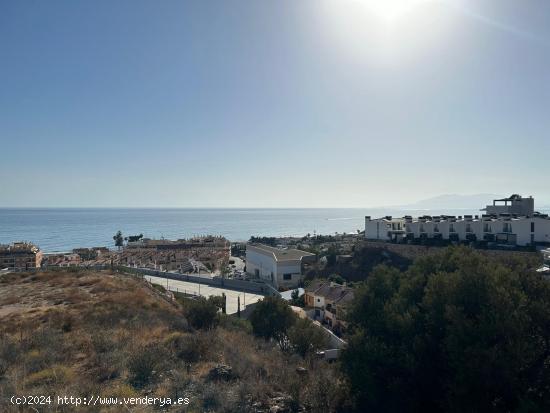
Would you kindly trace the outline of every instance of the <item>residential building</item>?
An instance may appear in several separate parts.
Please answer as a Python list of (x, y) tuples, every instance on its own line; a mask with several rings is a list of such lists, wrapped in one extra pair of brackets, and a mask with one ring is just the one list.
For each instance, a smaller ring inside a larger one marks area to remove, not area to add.
[(55, 253), (53, 254), (44, 254), (43, 259), (43, 265), (50, 267), (50, 266), (57, 267), (78, 267), (81, 263), (81, 256), (76, 253), (71, 253), (63, 254)]
[(488, 214), (496, 215), (505, 214), (514, 214), (524, 216), (532, 216), (534, 213), (534, 201), (533, 197), (525, 198), (518, 194), (514, 194), (507, 198), (494, 200), (492, 205), (487, 205), (484, 211)]
[(373, 239), (389, 241), (400, 241), (405, 236), (405, 218), (393, 218), (392, 216), (388, 216), (378, 219), (372, 220), (370, 216), (365, 216), (365, 236), (369, 239)]
[[(423, 216), (416, 218), (409, 216), (400, 218), (385, 217), (373, 220), (370, 216), (365, 217), (365, 238), (371, 240), (378, 240), (390, 242), (435, 242), (439, 241), (458, 242), (483, 242), (489, 245), (497, 245), (514, 247), (519, 246), (550, 245), (550, 217), (546, 214), (541, 214), (534, 211), (534, 201), (532, 197), (524, 198), (516, 194), (508, 198), (493, 201), (493, 205), (489, 205), (483, 210), (490, 213), (481, 215), (447, 216)], [(496, 205), (502, 201), (505, 205)]]
[(0, 245), (0, 269), (7, 269), (11, 271), (27, 271), (41, 266), (43, 255), (39, 248), (32, 243), (22, 242), (17, 242), (10, 245)]
[(163, 239), (141, 239), (134, 242), (129, 242), (121, 251), (104, 251), (97, 248), (93, 249), (97, 254), (87, 249), (74, 250), (83, 258), (82, 265), (88, 266), (99, 265), (119, 265), (137, 267), (165, 271), (177, 271), (183, 273), (197, 272), (201, 273), (217, 273), (226, 267), (230, 256), (230, 242), (223, 237), (211, 236), (205, 236), (188, 239), (169, 240)]
[(298, 287), (303, 277), (303, 265), (315, 261), (316, 255), (311, 253), (295, 249), (282, 249), (261, 244), (248, 243), (246, 251), (246, 272), (252, 277), (261, 279), (270, 284), (277, 289), (286, 289)]
[(97, 259), (97, 258), (103, 254), (108, 254), (109, 252), (108, 248), (104, 247), (95, 247), (91, 248), (79, 248), (73, 249), (73, 253), (79, 255), (82, 261), (88, 261)]
[(347, 328), (345, 317), (347, 308), (354, 298), (354, 292), (352, 288), (329, 281), (317, 281), (305, 288), (305, 292), (304, 301), (307, 308), (313, 309), (313, 318), (327, 325), (334, 331), (340, 333)]

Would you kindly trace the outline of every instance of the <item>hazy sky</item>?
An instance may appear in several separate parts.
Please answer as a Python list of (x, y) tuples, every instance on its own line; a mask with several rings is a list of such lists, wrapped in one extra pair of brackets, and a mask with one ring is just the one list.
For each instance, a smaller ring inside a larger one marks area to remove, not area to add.
[(546, 0), (355, 0), (39, 1), (1, 0), (0, 9), (0, 206), (55, 206), (362, 207), (403, 204), (445, 193), (517, 193), (536, 196), (538, 203), (550, 204), (550, 2)]

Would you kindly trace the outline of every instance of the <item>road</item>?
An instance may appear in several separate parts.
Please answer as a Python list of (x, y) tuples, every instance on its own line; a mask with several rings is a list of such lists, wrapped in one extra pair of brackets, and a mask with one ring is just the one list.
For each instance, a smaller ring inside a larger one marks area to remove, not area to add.
[(256, 302), (263, 298), (262, 295), (247, 293), (215, 287), (209, 286), (205, 284), (201, 284), (177, 280), (168, 279), (146, 275), (143, 277), (153, 284), (158, 284), (171, 291), (179, 292), (204, 296), (208, 297), (213, 295), (217, 295), (221, 296), (224, 292), (227, 298), (226, 305), (226, 310), (227, 314), (233, 314), (237, 312), (238, 298), (240, 296), (241, 311), (245, 309), (245, 306)]

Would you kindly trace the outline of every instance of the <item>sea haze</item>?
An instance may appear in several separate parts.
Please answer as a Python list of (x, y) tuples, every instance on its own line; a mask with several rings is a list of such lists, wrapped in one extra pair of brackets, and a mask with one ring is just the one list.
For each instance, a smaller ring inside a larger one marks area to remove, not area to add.
[(30, 241), (36, 244), (45, 252), (68, 251), (77, 247), (107, 246), (114, 247), (112, 237), (116, 231), (121, 230), (125, 236), (143, 233), (145, 237), (175, 239), (207, 234), (222, 235), (233, 241), (246, 241), (253, 235), (264, 236), (302, 236), (308, 234), (320, 234), (349, 233), (364, 229), (364, 215), (378, 217), (390, 214), (394, 216), (432, 214), (448, 214), (457, 215), (481, 212), (472, 210), (446, 210), (348, 209), (135, 209), (117, 208), (113, 209), (49, 208), (0, 208), (0, 243), (10, 243), (16, 241)]

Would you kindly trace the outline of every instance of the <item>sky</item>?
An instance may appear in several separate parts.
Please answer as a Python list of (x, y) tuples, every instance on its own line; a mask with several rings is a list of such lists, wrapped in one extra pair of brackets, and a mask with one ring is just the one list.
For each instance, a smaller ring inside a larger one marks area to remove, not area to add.
[(535, 196), (538, 205), (550, 205), (550, 3), (546, 0), (208, 0), (153, 1), (133, 0), (62, 1), (0, 0), (0, 207), (369, 207), (406, 204), (441, 194), (516, 193)]

